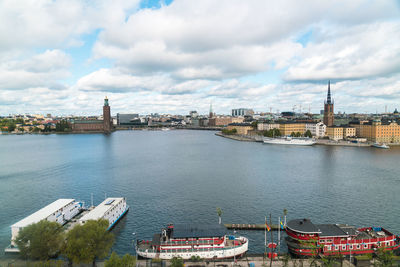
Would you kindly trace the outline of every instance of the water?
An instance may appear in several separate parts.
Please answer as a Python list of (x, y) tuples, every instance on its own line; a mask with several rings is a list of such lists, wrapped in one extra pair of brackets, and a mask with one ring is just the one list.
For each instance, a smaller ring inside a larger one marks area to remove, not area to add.
[[(223, 223), (262, 223), (265, 215), (272, 213), (275, 224), (285, 207), (288, 211), (288, 218), (310, 218), (316, 223), (347, 223), (359, 226), (383, 226), (400, 235), (400, 224), (398, 220), (400, 195), (400, 149), (383, 150), (371, 148), (316, 146), (306, 147), (263, 145), (259, 143), (240, 142), (215, 136), (213, 131), (120, 131), (107, 136), (100, 134), (62, 135), (0, 135), (0, 251), (9, 244), (11, 234), (9, 226), (58, 198), (76, 198), (90, 204), (90, 194), (94, 193), (94, 203), (98, 205), (106, 196), (124, 196), (131, 207), (129, 212), (113, 231), (116, 235), (116, 242), (113, 249), (120, 253), (133, 253), (132, 239), (136, 237), (140, 239), (149, 238), (169, 222), (197, 222), (202, 223), (217, 222), (216, 206), (223, 209)], [(250, 253), (263, 252), (264, 232), (238, 232), (250, 238)]]

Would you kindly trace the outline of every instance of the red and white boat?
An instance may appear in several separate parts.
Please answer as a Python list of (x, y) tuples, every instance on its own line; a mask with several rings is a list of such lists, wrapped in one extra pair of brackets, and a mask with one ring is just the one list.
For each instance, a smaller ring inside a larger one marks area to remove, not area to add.
[(298, 219), (287, 222), (286, 232), (288, 236), (286, 242), (290, 253), (299, 256), (310, 256), (320, 254), (325, 256), (334, 255), (349, 255), (375, 253), (380, 247), (384, 250), (394, 250), (400, 247), (400, 241), (398, 237), (385, 229), (381, 227), (374, 227), (356, 228), (353, 226), (338, 224), (314, 224), (308, 219)]
[(194, 256), (204, 259), (217, 259), (239, 257), (246, 253), (248, 249), (248, 239), (244, 237), (237, 237), (227, 234), (227, 229), (222, 225), (217, 224), (213, 225), (191, 224), (192, 225), (176, 224), (178, 225), (169, 224), (166, 229), (162, 229), (161, 234), (154, 234), (152, 241), (138, 240), (136, 246), (136, 254), (142, 257), (148, 258), (171, 259), (175, 257), (180, 257), (184, 259), (189, 259)]

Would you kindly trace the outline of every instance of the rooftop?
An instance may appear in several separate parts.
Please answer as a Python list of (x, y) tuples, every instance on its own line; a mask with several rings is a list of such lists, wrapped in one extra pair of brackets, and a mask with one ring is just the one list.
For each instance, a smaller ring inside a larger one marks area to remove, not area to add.
[(320, 233), (320, 230), (312, 223), (310, 219), (294, 219), (296, 220), (292, 220), (287, 223), (287, 227), (295, 231), (305, 233)]
[(124, 198), (121, 197), (119, 198), (108, 198), (106, 199), (95, 208), (81, 218), (80, 217), (80, 221), (95, 220), (97, 220), (101, 218), (105, 215), (107, 211), (113, 208), (118, 202)]
[(225, 226), (218, 224), (174, 224), (173, 237), (176, 238), (181, 238), (192, 237), (196, 238), (209, 237), (219, 237), (223, 236), (227, 234), (227, 230)]
[(11, 227), (24, 227), (34, 223), (36, 223), (40, 221), (45, 219), (58, 210), (64, 207), (70, 203), (75, 201), (75, 199), (59, 199), (39, 210), (25, 218), (12, 225)]
[(318, 235), (321, 237), (329, 237), (336, 236), (347, 237), (348, 235), (347, 233), (343, 231), (340, 227), (334, 224), (317, 224), (319, 225), (315, 225), (321, 233)]

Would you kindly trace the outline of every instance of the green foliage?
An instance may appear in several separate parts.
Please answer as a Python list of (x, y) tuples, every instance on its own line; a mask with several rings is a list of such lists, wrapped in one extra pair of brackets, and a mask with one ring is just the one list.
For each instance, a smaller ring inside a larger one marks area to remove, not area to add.
[(30, 267), (62, 267), (64, 266), (64, 262), (61, 260), (50, 260), (46, 261), (42, 261), (36, 262), (29, 263), (31, 262), (27, 262), (27, 266)]
[(49, 124), (48, 126), (47, 124), (43, 127), (45, 128), (41, 131), (44, 132), (51, 132), (52, 130)]
[(40, 127), (39, 129), (37, 126), (33, 127), (32, 133), (33, 132), (35, 133), (40, 132)]
[(15, 242), (20, 250), (20, 255), (24, 258), (30, 259), (47, 260), (57, 255), (61, 249), (63, 242), (64, 238), (63, 229), (58, 223), (43, 220), (35, 224), (32, 224), (20, 230)]
[(252, 127), (256, 129), (258, 124), (258, 121), (253, 121), (251, 124)]
[(284, 210), (283, 208), (283, 212), (284, 216), (287, 216), (288, 212), (289, 211), (285, 208)]
[(190, 259), (190, 261), (194, 262), (198, 262), (202, 261), (202, 258), (200, 256), (196, 256), (194, 254)]
[(171, 259), (171, 263), (170, 267), (183, 267), (184, 265), (183, 259), (179, 257), (175, 257)]
[(102, 259), (107, 256), (113, 244), (114, 240), (113, 234), (107, 231), (109, 224), (108, 220), (101, 219), (96, 221), (92, 220), (87, 221), (84, 225), (77, 225), (67, 233), (67, 241), (63, 250), (63, 254), (71, 261), (74, 263), (94, 263), (96, 259)]
[(232, 135), (237, 133), (237, 129), (235, 128), (231, 129), (233, 130), (223, 129), (222, 132), (223, 134), (228, 135)]
[(379, 266), (386, 267), (392, 266), (394, 262), (394, 254), (392, 250), (386, 252), (382, 246), (381, 248), (379, 248), (376, 254), (377, 258), (376, 256), (377, 261), (378, 261), (376, 265)]
[(306, 137), (312, 138), (312, 134), (310, 130), (307, 130), (304, 135)]
[(56, 132), (66, 132), (71, 131), (71, 125), (67, 122), (69, 121), (63, 120), (62, 120), (57, 123), (56, 124)]
[(303, 135), (299, 132), (294, 133), (296, 132), (292, 132), (290, 136), (295, 137), (300, 137)]
[(20, 127), (19, 126), (18, 131), (23, 132), (26, 130), (22, 127)]
[(114, 252), (113, 251), (109, 259), (105, 261), (105, 267), (134, 267), (136, 264), (136, 258), (133, 256), (129, 254), (125, 254), (122, 258), (118, 256), (118, 254)]
[(268, 137), (276, 137), (281, 136), (281, 133), (279, 129), (274, 128), (274, 129), (269, 130), (265, 131), (263, 131), (263, 136)]

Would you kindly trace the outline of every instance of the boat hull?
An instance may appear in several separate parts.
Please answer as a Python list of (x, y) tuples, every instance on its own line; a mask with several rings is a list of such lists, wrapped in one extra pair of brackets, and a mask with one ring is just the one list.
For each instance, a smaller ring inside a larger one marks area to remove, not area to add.
[(248, 239), (244, 237), (240, 237), (240, 239), (245, 242), (241, 246), (225, 248), (212, 249), (201, 251), (198, 250), (182, 249), (182, 251), (172, 252), (160, 252), (154, 251), (149, 249), (145, 250), (136, 249), (137, 255), (146, 258), (158, 258), (164, 260), (169, 260), (175, 257), (179, 257), (186, 260), (190, 259), (194, 256), (203, 259), (221, 259), (238, 257), (238, 258), (245, 254), (248, 250)]
[(290, 139), (280, 138), (282, 139), (276, 138), (269, 138), (263, 140), (264, 144), (268, 144), (285, 145), (307, 146), (311, 146), (315, 144), (316, 142), (312, 139)]

